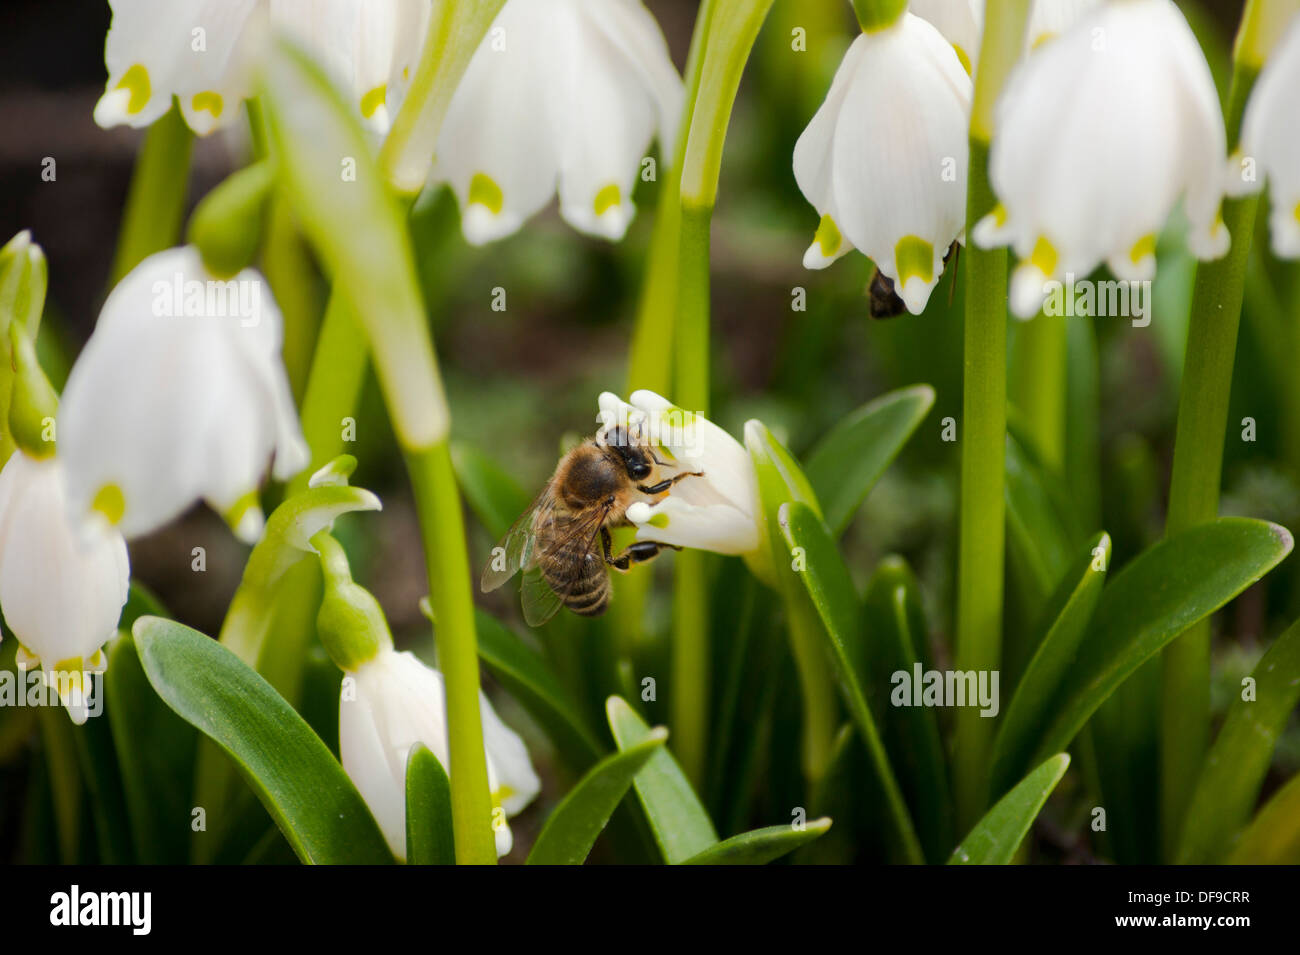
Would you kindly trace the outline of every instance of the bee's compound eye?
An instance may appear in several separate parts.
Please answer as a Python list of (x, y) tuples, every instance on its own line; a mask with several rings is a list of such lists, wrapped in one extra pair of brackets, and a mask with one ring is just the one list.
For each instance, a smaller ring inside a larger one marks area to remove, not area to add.
[(650, 466), (644, 462), (640, 461), (634, 461), (629, 464), (629, 472), (632, 478), (639, 480), (647, 478), (651, 472)]

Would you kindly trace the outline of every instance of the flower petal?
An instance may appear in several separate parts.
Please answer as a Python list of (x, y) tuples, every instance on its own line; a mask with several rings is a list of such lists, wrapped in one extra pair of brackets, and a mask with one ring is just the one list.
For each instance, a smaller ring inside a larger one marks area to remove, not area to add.
[(1233, 168), (1240, 183), (1243, 160), (1252, 161), (1246, 167), (1255, 173), (1254, 180), (1233, 187), (1234, 195), (1260, 188), (1265, 178), (1269, 181), (1271, 202), (1270, 227), (1273, 250), (1278, 256), (1290, 258), (1300, 257), (1300, 113), (1295, 104), (1296, 89), (1300, 89), (1300, 18), (1294, 17), (1261, 71), (1244, 114), (1238, 160)]
[(545, 206), (555, 189), (559, 161), (554, 150), (548, 89), (555, 80), (554, 50), (568, 48), (561, 28), (545, 7), (529, 0), (506, 3), (475, 53), (453, 96), (439, 138), (434, 177), (449, 184), (460, 202), (464, 237), (475, 246), (512, 234), (524, 221)]
[(78, 672), (114, 633), (129, 586), (129, 561), (122, 535), (102, 526), (84, 527), (69, 520), (63, 466), (57, 459), (36, 460), (16, 451), (0, 471), (0, 607), (14, 636), (50, 670), (64, 661), (74, 661)]
[[(908, 13), (894, 27), (855, 39), (863, 61), (849, 83), (838, 115), (831, 150), (831, 191), (836, 223), (853, 245), (871, 258), (884, 275), (905, 289), (914, 278), (908, 310), (919, 310), (937, 282), (943, 253), (963, 228), (968, 156), (967, 129), (972, 85), (950, 44), (928, 22)], [(921, 270), (909, 273), (902, 243), (913, 239), (931, 249)]]
[[(60, 453), (68, 464), (70, 504), (80, 516), (93, 508), (106, 511), (128, 537), (146, 533), (169, 521), (201, 498), (225, 512), (245, 502), (258, 485), (273, 449), (284, 455), (279, 473), (300, 469), (306, 460), (279, 359), (280, 317), (258, 274), (247, 269), (228, 282), (214, 280), (203, 267), (196, 250), (186, 247), (155, 254), (139, 265), (111, 293), (96, 328), (69, 376), (59, 414)], [(261, 521), (243, 525), (244, 533), (256, 533)], [(256, 513), (243, 508), (243, 516), (256, 518)]]
[(246, 33), (256, 30), (258, 0), (111, 0), (113, 18), (106, 42), (105, 57), (109, 75), (105, 93), (95, 108), (95, 121), (104, 128), (123, 123), (138, 127), (151, 123), (169, 110), (173, 94), (178, 96), (183, 115), (197, 133), (206, 134), (239, 114), (238, 104), (249, 91), (249, 55)]
[(723, 554), (742, 555), (756, 550), (759, 544), (758, 529), (753, 517), (725, 504), (694, 505), (673, 494), (655, 505), (639, 502), (630, 506), (626, 515), (637, 527), (637, 539), (655, 541), (679, 547), (691, 547)]
[(621, 239), (635, 211), (630, 198), (641, 163), (657, 125), (655, 104), (637, 72), (628, 68), (619, 51), (576, 5), (557, 4), (553, 15), (560, 26), (555, 33), (567, 46), (554, 52), (564, 67), (552, 79), (549, 89), (553, 119), (554, 151), (558, 158), (560, 211), (565, 220), (580, 231), (611, 240)]

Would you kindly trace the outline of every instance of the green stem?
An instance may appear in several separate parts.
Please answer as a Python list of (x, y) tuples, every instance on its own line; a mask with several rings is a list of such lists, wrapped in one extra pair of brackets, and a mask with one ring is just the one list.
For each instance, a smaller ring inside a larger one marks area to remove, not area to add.
[[(1004, 489), (1006, 408), (1007, 255), (1005, 249), (983, 250), (970, 243), (966, 249), (967, 283), (965, 307), (963, 401), (955, 667), (959, 670), (999, 670), (1001, 663), (1004, 545)], [(1020, 52), (1029, 0), (993, 0), (988, 4), (972, 110), (966, 234), (996, 203), (987, 172), (994, 102)], [(987, 799), (989, 753), (994, 725), (971, 706), (955, 712), (954, 780), (959, 828), (964, 832), (979, 819)]]
[[(710, 691), (709, 593), (706, 584), (707, 555), (686, 550), (676, 557), (672, 642), (672, 676), (670, 721), (673, 748), (689, 779), (697, 786), (702, 782), (706, 761)], [(711, 207), (680, 207), (679, 263), (677, 280), (680, 298), (675, 336), (674, 401), (682, 407), (707, 416), (710, 393), (710, 289), (709, 258)]]
[(262, 254), (262, 268), (274, 293), (276, 302), (283, 314), (284, 336), (282, 355), (292, 392), (297, 400), (301, 400), (305, 393), (323, 305), (313, 265), (306, 246), (296, 228), (287, 202), (278, 197), (272, 199), (268, 214)]
[[(1167, 535), (1217, 517), (1228, 410), (1246, 272), (1259, 197), (1225, 201), (1222, 216), (1233, 242), (1224, 258), (1198, 265), (1192, 298), (1177, 423), (1166, 526)], [(1171, 858), (1178, 844), (1183, 818), (1208, 747), (1210, 714), (1210, 622), (1207, 618), (1183, 634), (1162, 653), (1162, 696), (1160, 737), (1162, 845), (1165, 856)], [(1244, 10), (1225, 120), (1229, 145), (1235, 148), (1245, 106), (1258, 71), (1258, 23), (1266, 3), (1250, 0)]]
[(188, 191), (188, 178), (193, 135), (175, 106), (151, 125), (146, 133), (129, 189), (110, 279), (114, 285), (146, 257), (175, 245), (179, 237)]
[(707, 744), (709, 736), (710, 686), (709, 594), (707, 575), (707, 555), (698, 551), (683, 551), (675, 556), (673, 619), (671, 651), (670, 724), (673, 751), (691, 783), (699, 790), (703, 781), (707, 762)]
[(895, 23), (907, 9), (907, 0), (849, 0), (861, 28), (865, 32), (875, 32), (887, 28)]
[[(696, 88), (681, 154), (676, 238), (677, 254), (675, 287), (678, 299), (673, 344), (674, 403), (702, 415), (708, 415), (710, 392), (710, 230), (724, 140), (743, 69), (772, 0), (745, 0), (730, 7), (701, 11), (707, 18), (702, 49), (696, 56), (700, 76), (691, 79)], [(672, 646), (671, 724), (674, 748), (688, 777), (697, 785), (702, 783), (706, 761), (710, 691), (709, 593), (706, 586), (707, 556), (701, 553), (682, 553), (676, 562)]]
[(1062, 316), (1051, 316), (1040, 312), (1036, 317), (1017, 326), (1014, 337), (1013, 360), (1009, 384), (1011, 400), (1020, 413), (1035, 447), (1047, 466), (1058, 472), (1063, 470), (1065, 463), (1065, 442), (1067, 363), (1067, 336), (1066, 319)]
[(348, 435), (344, 433), (350, 418), (353, 428), (367, 369), (369, 350), (366, 334), (354, 317), (344, 295), (336, 291), (330, 297), (320, 328), (302, 402), (301, 421), (304, 436), (311, 451), (311, 464), (290, 481), (289, 494), (305, 489), (312, 473), (343, 452)]
[(683, 207), (712, 207), (715, 203), (725, 136), (742, 74), (756, 38), (773, 0), (735, 0), (732, 4), (711, 13), (696, 99), (693, 107), (681, 165), (680, 198)]
[[(627, 394), (643, 388), (667, 396), (673, 388), (673, 339), (677, 321), (679, 249), (681, 227), (680, 176), (693, 109), (698, 93), (713, 0), (703, 0), (696, 17), (685, 73), (685, 97), (672, 157), (661, 156), (660, 188), (650, 248), (629, 352)], [(617, 575), (611, 610), (613, 628), (620, 636), (622, 656), (630, 658), (644, 631), (645, 609), (652, 577), (651, 573)]]
[(492, 827), (492, 813), (480, 714), (478, 658), (470, 571), (460, 499), (448, 446), (445, 441), (423, 450), (408, 450), (405, 455), (413, 485), (426, 559), (439, 663), (445, 682), (453, 824), (458, 864), (496, 864), (496, 853)]
[(62, 706), (41, 707), (39, 714), (46, 765), (48, 771), (61, 863), (68, 864), (76, 863), (80, 836), (82, 782), (77, 757), (72, 725)]
[(436, 149), (439, 132), (457, 85), (486, 32), (506, 0), (444, 0), (434, 4), (424, 41), (424, 50), (404, 100), (381, 149), (380, 164), (392, 184), (399, 192), (414, 195), (423, 186)]

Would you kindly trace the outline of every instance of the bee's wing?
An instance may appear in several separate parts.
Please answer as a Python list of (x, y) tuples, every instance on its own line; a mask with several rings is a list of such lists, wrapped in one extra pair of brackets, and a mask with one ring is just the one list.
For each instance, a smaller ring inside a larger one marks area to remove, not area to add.
[(522, 568), (526, 570), (535, 563), (536, 556), (533, 552), (535, 537), (534, 529), (539, 521), (549, 520), (555, 504), (552, 485), (548, 483), (535, 500), (520, 516), (493, 550), (488, 564), (483, 571), (480, 584), (482, 592), (490, 592), (498, 588)]
[(597, 508), (590, 511), (560, 538), (553, 542), (544, 556), (566, 551), (581, 555), (566, 566), (561, 581), (554, 588), (548, 583), (537, 560), (525, 570), (522, 580), (521, 596), (524, 618), (530, 626), (539, 627), (550, 619), (563, 604), (564, 600), (586, 575), (586, 561), (596, 548), (596, 539), (608, 514), (608, 508)]
[(551, 588), (537, 566), (533, 566), (525, 572), (522, 579), (521, 594), (523, 617), (530, 627), (539, 627), (546, 623), (559, 610), (563, 603), (563, 596)]

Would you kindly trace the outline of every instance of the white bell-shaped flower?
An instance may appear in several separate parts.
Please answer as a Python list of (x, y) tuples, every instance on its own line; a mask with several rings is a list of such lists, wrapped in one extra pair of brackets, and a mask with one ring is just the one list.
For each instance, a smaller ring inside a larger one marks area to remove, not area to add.
[(113, 17), (104, 52), (109, 75), (105, 92), (95, 109), (95, 122), (104, 127), (126, 124), (137, 127), (149, 124), (167, 112), (175, 95), (187, 124), (202, 136), (237, 119), (241, 101), (251, 95), (256, 68), (268, 48), (267, 39), (272, 30), (285, 32), (307, 48), (340, 85), (371, 128), (382, 134), (389, 125), (389, 90), (404, 83), (415, 65), (423, 35), (422, 18), (427, 16), (427, 0), (110, 0)]
[(154, 254), (129, 273), (109, 295), (94, 331), (69, 375), (58, 416), (59, 450), (67, 468), (69, 497), (75, 518), (96, 509), (128, 537), (146, 534), (171, 520), (200, 499), (209, 502), (244, 541), (256, 541), (264, 521), (256, 493), (271, 457), (275, 477), (283, 481), (305, 467), (309, 460), (281, 359), (282, 319), (262, 277), (248, 269), (225, 281), (209, 275), (194, 247), (181, 247)]
[(638, 0), (507, 0), (473, 57), (451, 101), (437, 146), (434, 179), (448, 182), (459, 201), (464, 237), (475, 246), (509, 235), (548, 203), (558, 189), (561, 216), (574, 228), (597, 237), (619, 240), (636, 212), (630, 197), (651, 140), (658, 136), (662, 153), (669, 156), (684, 94), (656, 21)]
[(1228, 191), (1234, 195), (1243, 195), (1261, 188), (1266, 178), (1270, 185), (1271, 209), (1269, 221), (1273, 251), (1282, 258), (1300, 258), (1300, 109), (1295, 98), (1300, 88), (1300, 16), (1296, 16), (1261, 70), (1244, 113), (1239, 146), (1229, 162)]
[(113, 635), (128, 594), (129, 562), (123, 536), (97, 520), (82, 526), (68, 515), (64, 469), (58, 457), (36, 459), (16, 450), (0, 471), (0, 608), (20, 647), (17, 659), (22, 670), (40, 664), (50, 687), (56, 690), (74, 722), (83, 723), (87, 716), (85, 679), (87, 674), (104, 668), (103, 644)]
[(1023, 61), (1010, 78), (996, 109), (989, 171), (1000, 205), (976, 225), (972, 238), (983, 247), (1011, 244), (1021, 261), (1013, 273), (1010, 292), (1012, 310), (1021, 317), (1034, 316), (1049, 291), (1048, 282), (1072, 274), (1083, 278), (1104, 262), (1120, 280), (1149, 280), (1154, 276), (1156, 236), (1181, 196), (1190, 225), (1189, 248), (1203, 260), (1224, 255), (1230, 240), (1220, 215), (1226, 133), (1217, 95), (1207, 63), (1183, 15), (1170, 0), (1127, 0), (1102, 5)]
[(654, 503), (636, 502), (627, 509), (627, 519), (637, 526), (637, 539), (731, 554), (748, 554), (757, 550), (760, 543), (760, 508), (755, 474), (749, 454), (739, 442), (706, 418), (676, 407), (654, 392), (642, 390), (632, 393), (629, 405), (610, 392), (599, 395), (599, 419), (604, 430), (620, 425), (655, 447), (671, 454), (671, 475), (682, 471), (703, 472), (701, 476), (691, 476), (674, 485), (668, 496)]
[[(341, 763), (370, 808), (396, 857), (406, 858), (405, 784), (407, 763), (411, 747), (422, 742), (450, 772), (443, 676), (411, 654), (385, 647), (344, 679), (355, 681), (351, 687), (345, 682), (340, 704), (339, 732)], [(535, 798), (541, 787), (522, 740), (500, 720), (485, 696), (480, 692), (481, 716), (493, 804), (508, 817), (518, 814)], [(493, 819), (498, 856), (507, 854), (512, 846), (512, 833), (503, 819)]]
[(942, 271), (944, 256), (964, 227), (968, 154), (968, 129), (972, 84), (952, 45), (928, 22), (907, 12), (889, 27), (855, 38), (838, 70), (826, 99), (795, 145), (793, 163), (795, 178), (803, 194), (823, 218), (803, 261), (807, 268), (822, 268), (855, 247), (871, 258), (914, 315), (921, 313)]

